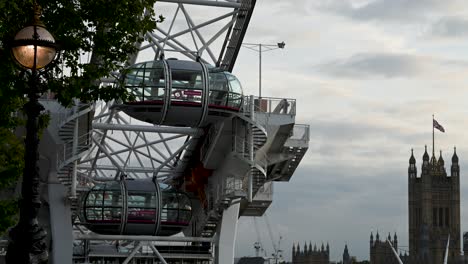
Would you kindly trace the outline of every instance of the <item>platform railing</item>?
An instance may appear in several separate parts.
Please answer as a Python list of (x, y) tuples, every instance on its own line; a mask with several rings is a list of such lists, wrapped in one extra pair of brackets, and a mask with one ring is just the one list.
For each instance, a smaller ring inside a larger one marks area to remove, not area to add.
[(259, 189), (254, 199), (257, 200), (272, 200), (273, 198), (273, 182), (269, 181), (271, 182), (265, 182)]
[(254, 104), (254, 111), (257, 112), (272, 114), (291, 115), (296, 115), (296, 99), (283, 98), (265, 97), (245, 96), (243, 102), (244, 102), (243, 109), (244, 112), (249, 112), (251, 108), (251, 104)]
[(147, 236), (102, 235), (92, 234), (83, 234), (75, 233), (74, 236), (75, 241), (74, 246), (74, 263), (82, 263), (83, 260), (99, 260), (95, 263), (148, 263), (144, 261), (150, 259), (156, 260), (164, 258), (164, 256), (182, 256), (186, 255), (196, 259), (205, 260), (211, 260), (213, 252), (213, 239), (200, 237), (177, 237)]
[(310, 125), (304, 124), (295, 124), (293, 128), (292, 133), (289, 139), (296, 140), (309, 141), (310, 137)]
[(225, 180), (224, 184), (223, 189), (225, 195), (229, 195), (234, 193), (238, 191), (242, 191), (245, 189), (244, 182), (241, 178), (233, 177), (226, 177)]

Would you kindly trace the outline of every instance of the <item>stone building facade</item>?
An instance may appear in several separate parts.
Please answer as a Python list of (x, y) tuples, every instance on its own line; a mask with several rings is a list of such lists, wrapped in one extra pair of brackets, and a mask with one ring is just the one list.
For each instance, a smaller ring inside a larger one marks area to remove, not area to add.
[(443, 263), (444, 256), (448, 239), (450, 235), (450, 244), (448, 258), (448, 263), (459, 263), (461, 250), (460, 225), (460, 173), (459, 160), (455, 150), (452, 157), (450, 171), (451, 175), (448, 175), (445, 168), (445, 163), (441, 153), (437, 160), (434, 154), (430, 158), (426, 148), (423, 157), (420, 176), (417, 172), (416, 160), (412, 152), (409, 160), (408, 179), (409, 233), (409, 253), (408, 264), (418, 263), (433, 264)]
[(393, 246), (396, 250), (398, 247), (398, 239), (396, 233), (394, 234), (393, 241), (389, 232), (387, 239), (381, 241), (378, 231), (374, 240), (373, 232), (370, 236), (370, 264), (399, 264), (398, 260), (393, 251), (392, 248), (388, 242), (392, 243)]
[(330, 248), (327, 242), (326, 248), (323, 243), (319, 249), (315, 244), (313, 248), (310, 242), (309, 245), (305, 244), (303, 250), (300, 249), (299, 243), (297, 243), (297, 246), (293, 244), (292, 253), (292, 264), (330, 264)]

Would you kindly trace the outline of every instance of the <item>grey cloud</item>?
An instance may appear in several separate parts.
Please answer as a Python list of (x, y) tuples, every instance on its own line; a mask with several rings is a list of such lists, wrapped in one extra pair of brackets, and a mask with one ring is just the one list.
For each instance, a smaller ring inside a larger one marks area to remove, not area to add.
[(386, 137), (388, 139), (389, 135), (396, 140), (404, 142), (414, 142), (415, 139), (421, 136), (412, 132), (406, 132), (400, 127), (391, 124), (379, 123), (371, 121), (367, 122), (359, 120), (337, 119), (325, 120), (318, 120), (316, 119), (305, 122), (311, 125), (311, 139), (320, 141), (333, 142), (336, 144), (348, 143), (352, 141), (363, 141), (370, 138)]
[(432, 36), (445, 38), (449, 38), (468, 37), (468, 20), (460, 17), (443, 17), (433, 24), (430, 30), (429, 34)]
[(404, 23), (408, 21), (418, 21), (434, 13), (443, 12), (461, 5), (461, 0), (455, 0), (442, 1), (438, 0), (420, 0), (416, 1), (412, 0), (380, 0), (370, 1), (366, 4), (358, 6), (352, 4), (351, 0), (329, 0), (327, 1), (320, 1), (316, 4), (316, 8), (334, 13), (346, 17), (357, 20), (366, 20), (387, 21), (400, 22)]
[(335, 77), (346, 78), (370, 78), (381, 77), (385, 78), (406, 77), (423, 74), (427, 69), (427, 58), (406, 54), (374, 53), (360, 53), (354, 55), (347, 59), (334, 61), (316, 66), (315, 69), (322, 73)]
[(438, 73), (443, 73), (448, 70), (467, 70), (468, 64), (466, 61), (441, 58), (400, 53), (358, 53), (346, 59), (341, 59), (313, 66), (316, 71), (335, 78), (367, 79), (384, 78), (411, 78), (421, 76), (433, 77)]

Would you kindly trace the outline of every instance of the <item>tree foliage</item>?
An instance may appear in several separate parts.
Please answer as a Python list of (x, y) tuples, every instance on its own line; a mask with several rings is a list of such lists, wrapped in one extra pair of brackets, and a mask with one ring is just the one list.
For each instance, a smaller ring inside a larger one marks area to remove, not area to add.
[[(71, 105), (73, 98), (79, 98), (83, 101), (91, 101), (100, 99), (106, 101), (118, 98), (125, 100), (130, 96), (123, 87), (100, 87), (97, 81), (113, 72), (122, 70), (129, 55), (135, 53), (137, 49), (135, 43), (143, 41), (143, 34), (154, 29), (157, 22), (164, 20), (161, 16), (157, 17), (152, 9), (156, 0), (121, 0), (117, 1), (101, 0), (36, 0), (42, 8), (41, 19), (48, 31), (52, 33), (60, 45), (60, 50), (56, 60), (47, 67), (40, 80), (42, 92), (47, 90), (53, 93), (60, 103), (66, 106)], [(34, 0), (19, 1), (0, 0), (0, 60), (0, 188), (11, 186), (22, 173), (23, 149), (21, 142), (13, 134), (13, 129), (22, 123), (21, 118), (15, 117), (14, 113), (20, 111), (26, 101), (24, 96), (28, 91), (27, 75), (24, 70), (19, 69), (10, 53), (10, 44), (16, 33), (30, 22), (33, 16)], [(11, 224), (11, 215), (17, 210), (12, 210), (15, 205), (14, 201), (2, 201), (0, 203), (0, 234), (5, 225)], [(86, 57), (91, 56), (90, 62)]]

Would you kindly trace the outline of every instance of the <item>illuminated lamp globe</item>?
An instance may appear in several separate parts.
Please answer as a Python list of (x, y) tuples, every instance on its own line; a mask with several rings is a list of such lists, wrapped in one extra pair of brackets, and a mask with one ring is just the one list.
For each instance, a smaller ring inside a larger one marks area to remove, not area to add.
[[(55, 40), (51, 33), (50, 33), (43, 27), (39, 25), (32, 25), (24, 28), (17, 33), (13, 42), (12, 53), (17, 62), (24, 68), (37, 70), (46, 67), (55, 57), (57, 52)], [(35, 54), (35, 46), (37, 51)]]

